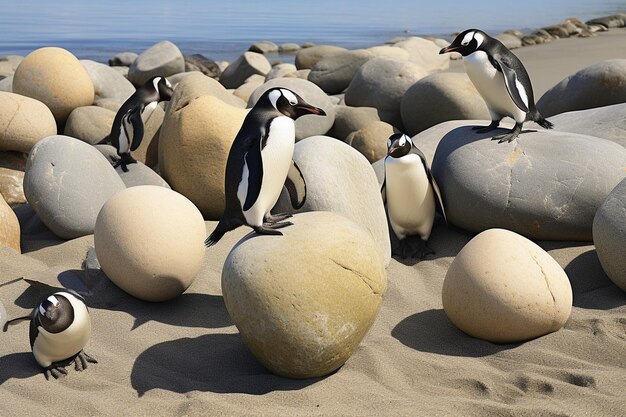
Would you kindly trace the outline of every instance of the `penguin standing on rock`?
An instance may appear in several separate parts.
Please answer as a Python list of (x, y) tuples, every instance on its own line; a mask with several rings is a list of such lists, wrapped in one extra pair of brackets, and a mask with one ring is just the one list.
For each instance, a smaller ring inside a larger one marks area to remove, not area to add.
[[(441, 196), (439, 189), (431, 173), (424, 155), (412, 142), (408, 136), (403, 134), (393, 134), (388, 141), (388, 154), (384, 161), (385, 177), (381, 190), (383, 201), (386, 205), (392, 230), (400, 242), (400, 251), (399, 256), (403, 259), (410, 257), (417, 257), (422, 259), (429, 254), (434, 254), (433, 250), (426, 245), (430, 236), (435, 216), (437, 202), (445, 219), (445, 213)], [(414, 245), (413, 235), (420, 236), (419, 245)]]
[(6, 323), (4, 331), (7, 330), (8, 325), (15, 321), (27, 319), (31, 320), (29, 336), (31, 348), (36, 360), (44, 369), (44, 374), (48, 380), (51, 376), (56, 379), (67, 374), (65, 367), (73, 362), (77, 371), (81, 371), (87, 368), (89, 363), (98, 363), (95, 359), (86, 354), (83, 349), (91, 337), (91, 322), (88, 310), (84, 300), (80, 295), (72, 290), (67, 289), (56, 292), (43, 298), (30, 316), (14, 319)]
[(498, 40), (477, 29), (469, 29), (459, 34), (449, 46), (440, 50), (440, 54), (451, 52), (459, 52), (463, 57), (464, 66), (467, 74), (487, 104), (492, 120), (489, 126), (482, 128), (473, 128), (480, 133), (486, 133), (497, 128), (502, 118), (508, 116), (515, 120), (515, 125), (510, 133), (493, 137), (493, 140), (499, 140), (499, 143), (510, 142), (520, 134), (524, 121), (534, 121), (544, 128), (549, 129), (554, 125), (544, 118), (536, 109), (531, 82), (527, 72), (520, 60), (512, 53)]
[(109, 137), (111, 142), (116, 147), (117, 152), (121, 159), (114, 164), (114, 167), (121, 166), (123, 171), (128, 172), (127, 164), (137, 163), (131, 156), (130, 152), (136, 150), (141, 143), (144, 133), (144, 123), (155, 109), (160, 101), (167, 101), (171, 99), (173, 92), (172, 85), (165, 77), (157, 76), (152, 78), (139, 88), (126, 101), (120, 108), (115, 117), (113, 123)]
[(258, 234), (283, 235), (278, 229), (291, 225), (291, 222), (283, 222), (290, 214), (271, 215), (270, 211), (277, 201), (284, 185), (289, 193), (292, 206), (297, 209), (303, 205), (306, 197), (306, 183), (299, 168), (292, 159), (295, 145), (295, 120), (302, 115), (327, 115), (324, 111), (307, 103), (293, 91), (285, 88), (272, 88), (264, 93), (248, 114), (230, 149), (227, 161), (225, 180), (225, 210), (216, 228), (205, 241), (205, 246), (211, 246), (218, 242), (225, 233), (243, 225), (251, 226)]

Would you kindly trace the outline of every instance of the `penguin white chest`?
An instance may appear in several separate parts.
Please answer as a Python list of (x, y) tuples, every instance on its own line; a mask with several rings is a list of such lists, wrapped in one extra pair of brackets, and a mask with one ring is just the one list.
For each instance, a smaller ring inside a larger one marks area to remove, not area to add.
[[(265, 145), (261, 150), (261, 156), (263, 171), (260, 192), (254, 204), (247, 210), (242, 213), (250, 225), (262, 225), (264, 217), (276, 203), (284, 186), (293, 156), (295, 143), (295, 124), (291, 118), (284, 116), (278, 116), (269, 124), (267, 138)], [(244, 170), (244, 180), (239, 184), (238, 195), (243, 207), (248, 190), (246, 175), (259, 175), (248, 171), (247, 165)]]
[(485, 101), (493, 117), (496, 116), (503, 117), (508, 116), (520, 123), (523, 123), (526, 117), (526, 113), (520, 109), (512, 100), (506, 87), (503, 74), (495, 69), (489, 60), (488, 55), (482, 51), (477, 51), (467, 56), (463, 57), (464, 66), (467, 74), (470, 79)]
[(83, 303), (75, 299), (67, 297), (74, 309), (74, 320), (68, 328), (59, 333), (50, 333), (41, 327), (37, 328), (39, 332), (33, 345), (33, 353), (37, 362), (43, 367), (50, 366), (52, 363), (70, 358), (80, 352), (88, 342), (91, 336), (91, 322), (87, 308)]
[(425, 169), (419, 156), (414, 154), (409, 154), (400, 158), (386, 157), (385, 162), (385, 187), (387, 206), (390, 221), (393, 231), (400, 240), (409, 235), (419, 235), (424, 241), (430, 237), (435, 215), (435, 198), (433, 189), (428, 179)]

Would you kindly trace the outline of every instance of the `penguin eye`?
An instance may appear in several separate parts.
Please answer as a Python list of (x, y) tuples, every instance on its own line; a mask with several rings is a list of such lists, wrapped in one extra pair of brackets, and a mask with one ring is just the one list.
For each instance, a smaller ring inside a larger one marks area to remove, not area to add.
[(467, 46), (472, 40), (474, 36), (474, 32), (472, 31), (470, 32), (468, 32), (464, 37), (461, 43), (462, 46)]
[(48, 297), (48, 301), (50, 301), (51, 302), (53, 306), (57, 306), (59, 302), (59, 300), (53, 295)]
[(402, 137), (399, 142), (400, 147), (401, 146), (403, 146), (406, 144), (406, 140), (405, 137)]
[(390, 148), (392, 144), (392, 140), (390, 138), (387, 142), (387, 147)]
[(281, 88), (281, 92), (283, 96), (287, 99), (290, 104), (290, 105), (295, 106), (298, 102), (297, 98), (290, 90), (282, 89)]

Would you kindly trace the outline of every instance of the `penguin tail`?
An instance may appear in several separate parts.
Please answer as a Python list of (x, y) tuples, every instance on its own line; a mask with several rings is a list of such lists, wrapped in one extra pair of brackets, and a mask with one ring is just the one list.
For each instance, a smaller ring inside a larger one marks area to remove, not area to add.
[(549, 121), (542, 116), (537, 109), (533, 109), (535, 110), (531, 113), (531, 117), (530, 119), (538, 124), (542, 127), (546, 129), (552, 129), (555, 125)]

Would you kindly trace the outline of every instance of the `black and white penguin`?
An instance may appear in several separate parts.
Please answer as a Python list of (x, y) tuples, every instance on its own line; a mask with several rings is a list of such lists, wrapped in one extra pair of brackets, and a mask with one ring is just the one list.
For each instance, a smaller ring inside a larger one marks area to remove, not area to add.
[(285, 88), (272, 88), (264, 93), (246, 117), (231, 147), (227, 161), (225, 180), (225, 210), (216, 228), (205, 241), (206, 246), (211, 246), (218, 242), (225, 233), (243, 225), (251, 226), (258, 234), (283, 235), (277, 229), (291, 225), (291, 222), (283, 222), (290, 214), (271, 215), (270, 211), (277, 201), (284, 185), (288, 190), (293, 207), (297, 209), (303, 205), (306, 197), (306, 183), (299, 168), (292, 159), (295, 145), (295, 120), (302, 115), (327, 115), (324, 111), (307, 103), (293, 91)]
[(508, 116), (515, 120), (515, 125), (510, 133), (493, 137), (501, 143), (505, 141), (510, 142), (520, 134), (524, 121), (533, 121), (547, 129), (553, 128), (553, 124), (544, 118), (536, 109), (531, 82), (527, 72), (521, 61), (498, 40), (477, 29), (469, 29), (458, 35), (451, 45), (440, 50), (440, 54), (451, 52), (457, 52), (462, 55), (465, 69), (467, 74), (487, 104), (492, 120), (489, 126), (482, 128), (474, 128), (480, 133), (485, 133), (497, 128), (501, 119)]
[(4, 331), (13, 322), (25, 319), (31, 319), (29, 335), (32, 352), (39, 365), (43, 367), (46, 380), (51, 377), (58, 378), (67, 374), (65, 367), (73, 362), (77, 371), (81, 371), (87, 368), (89, 363), (97, 363), (97, 361), (85, 353), (83, 349), (91, 337), (91, 320), (84, 299), (77, 293), (70, 289), (57, 291), (41, 300), (30, 316), (14, 319), (6, 323)]
[[(445, 212), (440, 192), (436, 182), (431, 173), (424, 155), (413, 143), (411, 139), (406, 135), (399, 133), (391, 135), (388, 141), (388, 154), (384, 161), (385, 176), (381, 191), (383, 201), (386, 205), (390, 223), (393, 231), (400, 243), (400, 253), (398, 254), (401, 258), (416, 257), (423, 259), (426, 255), (435, 253), (427, 244), (433, 226), (436, 209), (438, 203), (445, 220)], [(410, 237), (416, 235), (420, 237), (418, 246)]]
[(136, 150), (141, 143), (144, 133), (144, 124), (155, 109), (160, 101), (167, 101), (171, 99), (173, 92), (172, 85), (165, 77), (157, 76), (152, 78), (139, 88), (123, 104), (115, 116), (109, 137), (111, 142), (116, 147), (117, 152), (121, 159), (116, 162), (114, 167), (121, 166), (123, 171), (128, 172), (127, 164), (137, 163), (131, 156), (130, 152)]

